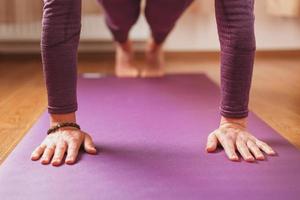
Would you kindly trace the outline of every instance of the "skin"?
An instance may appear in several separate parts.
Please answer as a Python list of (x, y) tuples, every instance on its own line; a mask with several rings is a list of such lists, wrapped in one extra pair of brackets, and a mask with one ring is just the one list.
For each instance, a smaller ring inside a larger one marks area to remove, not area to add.
[(130, 41), (128, 41), (124, 43), (120, 43), (116, 42), (116, 55), (115, 68), (115, 72), (118, 77), (125, 77), (123, 78), (130, 77), (136, 77), (139, 75), (139, 71), (138, 69), (133, 63), (134, 54), (132, 49), (132, 45)]
[[(77, 159), (80, 147), (82, 146), (87, 153), (92, 154), (96, 154), (97, 150), (90, 135), (84, 131), (71, 127), (62, 127), (57, 131), (46, 136), (46, 137), (38, 147), (32, 152), (31, 159), (34, 161), (40, 160), (42, 164), (51, 164), (54, 166), (59, 166), (64, 162), (67, 164), (74, 164)], [(124, 43), (116, 43), (116, 75), (119, 77), (137, 77), (139, 73), (138, 69), (133, 64), (134, 53), (133, 53), (131, 41), (128, 41)], [(162, 44), (156, 44), (153, 39), (150, 39), (147, 44), (146, 53), (146, 58), (147, 66), (142, 73), (142, 77), (154, 77), (163, 76), (163, 72), (162, 68), (163, 64), (163, 57)], [(66, 114), (50, 114), (50, 127), (54, 126), (60, 122), (76, 122), (76, 117), (75, 113), (70, 113)], [(67, 155), (64, 161), (65, 153)]]
[[(31, 158), (34, 162), (40, 159), (41, 164), (50, 164), (50, 163), (54, 166), (59, 166), (64, 162), (67, 164), (74, 164), (76, 161), (80, 147), (83, 146), (85, 151), (90, 154), (96, 154), (97, 152), (96, 148), (90, 135), (85, 132), (72, 127), (62, 127), (57, 131), (46, 136), (46, 137), (38, 147), (32, 152)], [(62, 115), (52, 114), (50, 116), (50, 125), (53, 126), (60, 122), (68, 121), (71, 122), (76, 122), (75, 112), (68, 114), (60, 114)], [(67, 155), (65, 160), (63, 160), (65, 153)]]
[(149, 39), (151, 40), (148, 40), (146, 49), (145, 53), (146, 61), (146, 66), (142, 69), (141, 73), (141, 77), (149, 78), (154, 77), (160, 77), (164, 76), (164, 68), (163, 70), (164, 64), (164, 59), (163, 44), (157, 44), (153, 39)]
[(152, 38), (148, 40), (146, 47), (145, 56), (146, 66), (142, 68), (141, 72), (139, 72), (138, 68), (133, 64), (134, 54), (132, 46), (132, 42), (129, 40), (123, 43), (116, 42), (116, 53), (115, 70), (117, 77), (135, 77), (140, 76), (145, 78), (158, 77), (162, 77), (164, 74), (163, 65), (164, 67), (164, 61), (163, 44), (157, 44)]
[(239, 152), (243, 159), (248, 162), (253, 162), (256, 160), (264, 160), (265, 158), (263, 152), (268, 155), (275, 155), (275, 152), (269, 145), (253, 136), (247, 129), (247, 118), (241, 118), (239, 119), (222, 117), (220, 123), (219, 127), (208, 135), (206, 148), (207, 152), (211, 153), (216, 151), (218, 145), (222, 146), (229, 160), (238, 161), (239, 159), (237, 152)]
[[(220, 126), (215, 130), (209, 134), (206, 148), (207, 152), (215, 152), (218, 145), (222, 146), (229, 160), (234, 161), (238, 161), (239, 159), (237, 152), (239, 152), (244, 160), (249, 162), (253, 162), (256, 160), (264, 160), (265, 158), (263, 152), (269, 155), (276, 155), (275, 151), (270, 146), (254, 137), (253, 135), (246, 130), (247, 123), (247, 118), (238, 119), (221, 117)], [(59, 131), (47, 135), (43, 142), (32, 152), (31, 158), (34, 162), (40, 159), (41, 164), (51, 164), (54, 166), (59, 166), (64, 162), (67, 164), (72, 164), (76, 163), (80, 147), (83, 146), (85, 152), (92, 154), (96, 154), (97, 150), (90, 135), (85, 132), (72, 127), (64, 127), (59, 129)], [(69, 121), (76, 122), (75, 112), (68, 114), (50, 114), (50, 124), (55, 125), (59, 122)], [(65, 161), (64, 158), (65, 154), (67, 155)]]

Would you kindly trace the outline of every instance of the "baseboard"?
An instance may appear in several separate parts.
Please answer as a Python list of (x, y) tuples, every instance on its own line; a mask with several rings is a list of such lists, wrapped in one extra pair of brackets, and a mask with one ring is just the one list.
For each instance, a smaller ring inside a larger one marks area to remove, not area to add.
[[(19, 41), (15, 42), (0, 42), (0, 59), (10, 60), (11, 59), (15, 60), (16, 58), (21, 59), (40, 59), (40, 47), (39, 42), (25, 41)], [(109, 41), (84, 41), (80, 43), (78, 54), (79, 54), (79, 59), (98, 59), (110, 57), (114, 57), (114, 44)], [(219, 59), (219, 51), (172, 51), (166, 50), (166, 57), (170, 59), (204, 59)], [(300, 49), (298, 50), (256, 50), (256, 58), (286, 59), (300, 59)], [(145, 41), (134, 41), (134, 46), (138, 57), (142, 57), (145, 46)]]

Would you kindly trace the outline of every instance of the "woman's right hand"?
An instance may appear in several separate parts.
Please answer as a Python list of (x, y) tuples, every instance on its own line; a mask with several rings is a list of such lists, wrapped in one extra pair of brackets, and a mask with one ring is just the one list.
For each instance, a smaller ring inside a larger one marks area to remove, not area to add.
[[(72, 127), (63, 127), (53, 133), (50, 133), (36, 149), (32, 152), (31, 159), (35, 161), (41, 159), (41, 164), (48, 164), (51, 162), (52, 165), (55, 166), (62, 164), (65, 153), (67, 154), (65, 161), (66, 164), (71, 164), (75, 163), (80, 148), (82, 144), (85, 151), (90, 154), (96, 154), (97, 151), (90, 135), (85, 132)], [(60, 121), (71, 121), (75, 122), (76, 121), (74, 113), (70, 114), (62, 115), (51, 115), (51, 123), (52, 125)]]

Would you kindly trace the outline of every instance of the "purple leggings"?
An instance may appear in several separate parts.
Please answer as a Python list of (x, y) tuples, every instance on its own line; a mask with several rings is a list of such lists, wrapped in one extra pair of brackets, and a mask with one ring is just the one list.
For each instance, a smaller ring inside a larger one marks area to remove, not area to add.
[[(148, 0), (144, 11), (146, 19), (149, 25), (154, 39), (156, 43), (163, 43), (166, 38), (173, 28), (177, 20), (185, 10), (194, 0)], [(128, 37), (128, 34), (131, 28), (136, 22), (140, 15), (141, 9), (141, 0), (97, 0), (102, 6), (105, 12), (106, 23), (112, 34), (115, 40), (121, 43), (126, 41)]]
[[(248, 116), (248, 106), (256, 45), (254, 31), (254, 0), (215, 0), (215, 8), (218, 31), (221, 49), (221, 91), (220, 114), (225, 117), (240, 118)], [(48, 112), (52, 114), (60, 114), (74, 112), (78, 109), (76, 89), (77, 83), (77, 52), (81, 28), (81, 0), (44, 0), (43, 27), (41, 45), (44, 74), (48, 93)], [(177, 20), (192, 0), (148, 0), (145, 10), (146, 18), (151, 28), (152, 34), (157, 43), (163, 42), (174, 26)], [(106, 14), (106, 22), (115, 39), (120, 42), (126, 41), (131, 26), (135, 23), (140, 12), (139, 11), (140, 0), (97, 0), (102, 4)]]

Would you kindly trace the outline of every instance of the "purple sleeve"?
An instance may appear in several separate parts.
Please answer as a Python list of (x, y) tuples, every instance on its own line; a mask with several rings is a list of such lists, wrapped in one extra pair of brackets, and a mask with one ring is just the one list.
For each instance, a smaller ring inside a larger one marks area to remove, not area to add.
[(75, 112), (77, 108), (76, 85), (77, 87), (77, 52), (81, 28), (81, 0), (44, 0), (44, 6), (42, 26), (42, 31), (41, 46), (43, 66), (44, 75), (48, 94), (48, 112), (55, 114)]
[(254, 15), (253, 10), (254, 4), (254, 0), (215, 0), (215, 7), (217, 24), (219, 37), (221, 48), (221, 93), (220, 112), (223, 117), (242, 118), (248, 116), (248, 106), (253, 68), (256, 46), (254, 30)]
[[(75, 112), (77, 108), (76, 86), (77, 80), (77, 50), (79, 41), (81, 26), (81, 0), (45, 0), (43, 19), (43, 24), (42, 39), (41, 43), (43, 66), (48, 95), (48, 109), (49, 113), (64, 113)], [(246, 117), (248, 114), (248, 106), (255, 51), (254, 22), (253, 8), (254, 0), (215, 0), (216, 16), (221, 47), (221, 90), (222, 98), (220, 108), (221, 114), (226, 117)]]

